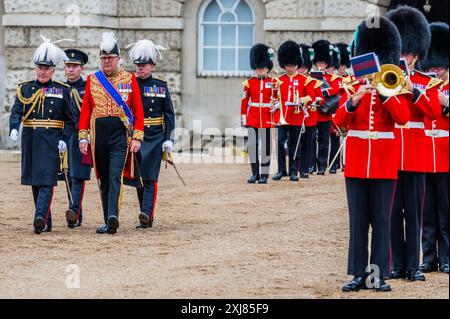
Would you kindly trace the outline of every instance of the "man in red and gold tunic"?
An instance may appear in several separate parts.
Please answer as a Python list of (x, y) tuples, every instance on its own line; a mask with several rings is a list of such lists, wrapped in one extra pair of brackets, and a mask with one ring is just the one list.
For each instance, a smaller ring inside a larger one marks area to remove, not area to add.
[(131, 179), (134, 177), (134, 154), (139, 151), (143, 137), (144, 122), (143, 117), (143, 109), (139, 86), (134, 75), (119, 68), (120, 52), (115, 34), (111, 32), (103, 33), (100, 49), (101, 70), (87, 78), (86, 88), (80, 116), (79, 129), (79, 145), (81, 153), (88, 156), (89, 138), (89, 133), (94, 166), (101, 193), (105, 224), (98, 229), (96, 233), (105, 234), (115, 234), (119, 225), (119, 216), (124, 176)]

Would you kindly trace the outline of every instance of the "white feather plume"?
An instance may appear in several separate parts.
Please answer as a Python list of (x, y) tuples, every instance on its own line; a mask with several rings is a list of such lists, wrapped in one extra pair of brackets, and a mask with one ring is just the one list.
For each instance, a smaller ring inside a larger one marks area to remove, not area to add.
[(102, 40), (100, 46), (100, 50), (102, 51), (111, 52), (114, 48), (118, 41), (118, 39), (115, 33), (111, 31), (109, 32), (104, 32), (102, 35)]
[(43, 42), (38, 48), (35, 53), (34, 58), (34, 62), (39, 63), (45, 61), (51, 61), (55, 65), (62, 61), (66, 61), (69, 60), (65, 52), (54, 44), (64, 41), (73, 42), (75, 41), (71, 39), (63, 39), (51, 42), (51, 40), (42, 35), (40, 35), (43, 41)]
[(127, 49), (131, 48), (129, 52), (130, 59), (133, 61), (144, 59), (146, 60), (151, 59), (155, 63), (158, 54), (162, 61), (162, 56), (161, 51), (168, 50), (160, 45), (156, 45), (150, 40), (141, 40), (136, 43), (131, 44), (126, 47)]

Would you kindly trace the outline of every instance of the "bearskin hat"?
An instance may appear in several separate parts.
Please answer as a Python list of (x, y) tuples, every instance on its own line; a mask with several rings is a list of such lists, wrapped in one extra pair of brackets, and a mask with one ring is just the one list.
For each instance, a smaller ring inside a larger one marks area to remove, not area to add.
[(274, 50), (268, 47), (267, 45), (263, 44), (257, 44), (252, 47), (252, 48), (250, 52), (250, 64), (252, 69), (255, 70), (259, 68), (267, 68), (270, 70), (273, 68)]
[(407, 6), (401, 6), (396, 9), (388, 12), (385, 16), (394, 23), (399, 31), (402, 42), (402, 54), (409, 54), (418, 55), (420, 60), (425, 58), (427, 54), (431, 41), (431, 34), (428, 21), (420, 11), (414, 8)]
[(449, 37), (449, 27), (446, 23), (440, 22), (435, 22), (430, 25), (430, 29), (432, 36), (430, 48), (426, 59), (422, 60), (420, 64), (422, 69), (427, 70), (434, 67), (443, 67), (448, 68), (449, 64), (449, 45), (448, 41)]
[(339, 69), (341, 65), (341, 61), (340, 52), (338, 48), (333, 45), (332, 60), (331, 67), (332, 65), (335, 69)]
[(300, 68), (303, 64), (300, 47), (296, 42), (292, 41), (285, 41), (280, 47), (278, 51), (278, 60), (280, 67), (284, 69), (287, 65), (298, 65)]
[(325, 62), (329, 67), (332, 63), (332, 56), (333, 52), (332, 45), (329, 41), (325, 40), (319, 40), (312, 44), (312, 48), (314, 49), (315, 54), (313, 62), (315, 64), (319, 62)]
[(304, 68), (311, 69), (314, 55), (314, 50), (309, 46), (305, 44), (300, 44), (301, 51), (302, 55), (303, 65)]
[(341, 42), (334, 45), (339, 49), (340, 55), (340, 59), (341, 65), (345, 65), (348, 68), (350, 68), (350, 54), (351, 50), (349, 45), (345, 43)]
[(355, 35), (355, 54), (357, 56), (373, 52), (377, 54), (379, 58), (380, 64), (393, 64), (398, 65), (400, 60), (401, 52), (401, 40), (399, 32), (395, 25), (389, 20), (383, 17), (377, 17), (379, 20), (379, 27), (375, 28), (367, 25), (367, 20), (364, 20), (359, 26), (356, 34)]

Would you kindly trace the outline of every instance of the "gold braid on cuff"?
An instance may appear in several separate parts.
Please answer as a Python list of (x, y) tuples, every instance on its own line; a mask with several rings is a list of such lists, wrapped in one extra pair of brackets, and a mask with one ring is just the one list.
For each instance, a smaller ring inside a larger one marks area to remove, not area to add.
[(80, 130), (79, 132), (78, 139), (79, 141), (84, 139), (87, 140), (88, 138), (88, 134), (89, 134), (88, 130)]
[(134, 130), (132, 139), (138, 140), (142, 142), (144, 138), (144, 132), (139, 130)]

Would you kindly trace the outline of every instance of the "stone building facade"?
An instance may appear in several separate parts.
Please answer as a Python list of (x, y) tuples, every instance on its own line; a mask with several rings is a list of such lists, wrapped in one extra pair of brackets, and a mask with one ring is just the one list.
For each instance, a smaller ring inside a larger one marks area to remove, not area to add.
[[(322, 38), (335, 42), (341, 41), (350, 42), (355, 28), (362, 19), (371, 14), (382, 13), (389, 7), (390, 0), (127, 0), (29, 0), (25, 1), (1, 0), (0, 5), (1, 22), (0, 29), (0, 130), (0, 147), (5, 148), (15, 147), (8, 142), (8, 118), (19, 80), (34, 79), (32, 57), (35, 49), (41, 43), (40, 34), (54, 40), (68, 38), (76, 41), (59, 43), (62, 48), (76, 47), (84, 50), (91, 56), (85, 74), (95, 71), (99, 65), (98, 48), (102, 32), (106, 30), (116, 30), (123, 51), (124, 67), (128, 69), (134, 68), (126, 55), (125, 46), (138, 40), (147, 38), (167, 48), (163, 60), (158, 63), (156, 76), (168, 81), (173, 95), (177, 117), (177, 126), (192, 130), (196, 120), (201, 120), (201, 130), (214, 126), (220, 130), (240, 126), (239, 114), (241, 91), (241, 83), (248, 74), (228, 72), (204, 73), (200, 68), (203, 49), (199, 44), (204, 42), (203, 23), (209, 19), (205, 15), (215, 11), (211, 2), (221, 1), (222, 7), (232, 6), (235, 1), (245, 2), (244, 6), (252, 20), (247, 24), (253, 27), (252, 43), (265, 42), (275, 48), (288, 39), (309, 43)], [(62, 66), (59, 66), (56, 78), (60, 80), (64, 79)]]

